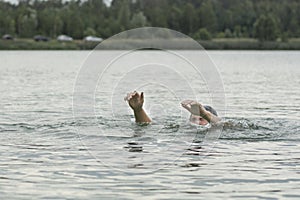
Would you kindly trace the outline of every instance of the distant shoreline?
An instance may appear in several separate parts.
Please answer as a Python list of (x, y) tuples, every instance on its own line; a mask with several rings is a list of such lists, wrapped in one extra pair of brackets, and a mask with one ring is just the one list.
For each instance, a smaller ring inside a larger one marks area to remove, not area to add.
[[(207, 40), (203, 40), (197, 41), (207, 50), (300, 50), (300, 38), (293, 38), (286, 42), (273, 41), (259, 42), (258, 40), (250, 38), (219, 38), (217, 39)], [(47, 42), (37, 42), (32, 39), (20, 39), (18, 38), (14, 40), (0, 40), (0, 50), (92, 50), (99, 44), (94, 42), (87, 42), (80, 40), (76, 40), (68, 42), (60, 42), (56, 40), (51, 40)], [(124, 49), (129, 49), (137, 44), (143, 44), (143, 40), (133, 40), (125, 46), (124, 45)], [(186, 50), (192, 50), (187, 46), (186, 46), (184, 41), (181, 41), (182, 45), (178, 46), (171, 47), (171, 49)], [(122, 49), (123, 47), (117, 44), (117, 40), (116, 43), (108, 46), (105, 49), (109, 50)]]

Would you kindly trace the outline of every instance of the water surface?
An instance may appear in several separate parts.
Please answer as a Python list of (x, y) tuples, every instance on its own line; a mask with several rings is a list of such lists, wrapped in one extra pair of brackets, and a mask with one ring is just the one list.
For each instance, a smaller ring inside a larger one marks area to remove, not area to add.
[[(77, 73), (89, 52), (67, 51), (1, 51), (0, 55), (1, 61), (0, 87), (1, 97), (0, 124), (0, 196), (4, 199), (97, 199), (101, 198), (144, 199), (299, 199), (300, 169), (300, 135), (299, 113), (300, 93), (300, 51), (210, 51), (209, 55), (218, 68), (223, 81), (226, 97), (226, 115), (222, 116), (226, 124), (219, 139), (208, 146), (202, 143), (207, 132), (185, 124), (188, 114), (180, 108), (178, 100), (188, 92), (177, 87), (176, 81), (171, 74), (157, 74), (156, 79), (166, 78), (179, 89), (175, 96), (166, 87), (149, 84), (141, 87), (145, 92), (147, 110), (155, 122), (150, 126), (138, 126), (131, 122), (132, 113), (122, 98), (131, 89), (130, 74), (124, 76), (122, 69), (110, 72), (99, 84), (96, 93), (95, 116), (83, 116), (74, 120), (72, 109), (72, 95)], [(199, 100), (210, 103), (209, 94), (202, 79), (198, 80), (191, 78), (191, 84), (200, 85), (194, 88)], [(118, 80), (120, 81), (113, 95), (110, 95), (108, 86)], [(141, 71), (139, 80), (147, 80)], [(115, 116), (110, 115), (112, 110), (121, 112), (114, 112)], [(86, 131), (78, 133), (78, 129)], [(114, 106), (110, 107), (110, 100)]]

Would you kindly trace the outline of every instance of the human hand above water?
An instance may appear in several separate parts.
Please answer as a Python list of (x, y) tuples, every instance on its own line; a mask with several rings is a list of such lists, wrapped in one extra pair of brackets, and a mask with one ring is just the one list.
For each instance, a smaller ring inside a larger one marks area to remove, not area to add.
[(138, 110), (142, 109), (144, 101), (144, 95), (142, 91), (140, 95), (138, 92), (134, 91), (135, 92), (128, 93), (126, 97), (123, 99), (128, 102), (129, 106), (134, 110)]
[(144, 99), (144, 95), (142, 91), (140, 95), (138, 92), (134, 91), (135, 92), (128, 93), (124, 100), (128, 102), (129, 106), (133, 109), (136, 122), (139, 123), (150, 123), (151, 121), (150, 117), (147, 115), (143, 108)]
[(181, 102), (182, 107), (189, 111), (190, 113), (194, 115), (201, 116), (205, 114), (206, 114), (206, 110), (205, 109), (202, 105), (202, 104), (196, 101), (192, 100), (185, 100)]

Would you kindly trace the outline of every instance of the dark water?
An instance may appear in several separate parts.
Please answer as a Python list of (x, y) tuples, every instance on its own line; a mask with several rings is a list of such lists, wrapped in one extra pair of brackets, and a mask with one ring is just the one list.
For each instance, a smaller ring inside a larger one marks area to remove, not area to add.
[[(145, 71), (124, 72), (125, 67), (110, 71), (101, 79), (95, 93), (95, 115), (74, 117), (72, 108), (73, 102), (73, 91), (77, 73), (89, 52), (45, 51), (2, 51), (0, 55), (1, 60), (0, 89), (1, 94), (0, 127), (0, 199), (98, 199), (102, 198), (141, 199), (299, 199), (300, 181), (300, 116), (299, 112), (300, 94), (300, 52), (296, 51), (213, 51), (208, 54), (218, 67), (225, 91), (226, 113), (221, 112), (225, 124), (219, 138), (211, 140), (206, 139), (207, 130), (200, 130), (186, 123), (188, 114), (178, 106), (181, 99), (188, 98), (187, 92), (170, 73), (161, 70), (145, 75)], [(139, 89), (145, 92), (145, 108), (154, 120), (152, 126), (138, 126), (131, 122), (132, 114), (126, 103), (122, 100), (125, 94), (132, 89)], [(190, 83), (196, 94), (197, 99), (210, 104), (210, 92), (206, 90), (204, 81), (191, 75)], [(151, 84), (163, 77), (170, 81), (171, 89), (163, 85)], [(138, 81), (145, 82), (145, 85), (133, 85)], [(81, 105), (86, 106), (84, 96)]]

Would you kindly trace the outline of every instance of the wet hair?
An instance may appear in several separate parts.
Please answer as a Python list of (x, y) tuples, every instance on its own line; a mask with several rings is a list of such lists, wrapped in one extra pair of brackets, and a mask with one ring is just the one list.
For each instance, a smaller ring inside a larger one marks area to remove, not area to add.
[(218, 115), (215, 109), (208, 105), (204, 105), (205, 110), (215, 115), (215, 116), (219, 116)]

